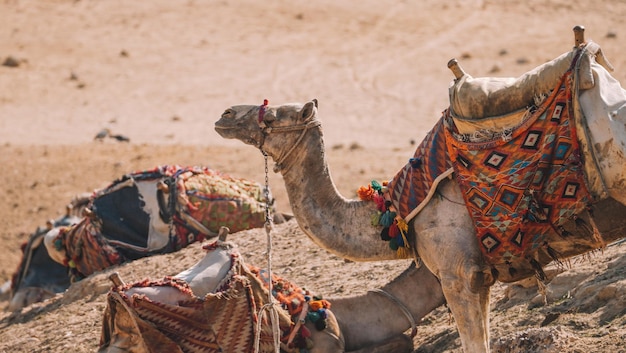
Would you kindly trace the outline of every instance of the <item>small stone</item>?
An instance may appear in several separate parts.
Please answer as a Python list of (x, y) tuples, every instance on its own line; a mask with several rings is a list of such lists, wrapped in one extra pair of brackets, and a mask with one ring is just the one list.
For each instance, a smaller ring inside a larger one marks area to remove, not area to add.
[(2, 65), (4, 66), (11, 67), (18, 67), (20, 64), (20, 60), (12, 56), (8, 56), (4, 61)]

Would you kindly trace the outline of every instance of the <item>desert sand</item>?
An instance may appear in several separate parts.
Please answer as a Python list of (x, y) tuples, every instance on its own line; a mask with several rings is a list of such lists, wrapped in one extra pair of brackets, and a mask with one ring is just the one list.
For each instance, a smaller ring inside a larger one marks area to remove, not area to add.
[[(448, 104), (447, 88), (453, 77), (445, 64), (455, 57), (471, 76), (517, 76), (569, 50), (573, 44), (572, 27), (584, 24), (587, 38), (598, 42), (615, 67), (614, 77), (626, 84), (626, 55), (622, 52), (626, 31), (626, 1), (473, 1), (469, 0), (431, 1), (310, 1), (292, 0), (240, 1), (0, 0), (0, 139), (0, 162), (3, 168), (0, 190), (0, 213), (4, 225), (1, 230), (0, 283), (8, 282), (20, 259), (20, 246), (45, 220), (59, 216), (74, 195), (100, 188), (126, 173), (165, 164), (204, 165), (238, 177), (264, 181), (264, 159), (256, 148), (220, 138), (212, 127), (224, 109), (237, 104), (278, 104), (318, 99), (330, 168), (340, 193), (352, 199), (358, 186), (393, 176), (413, 154), (415, 146), (431, 128)], [(493, 287), (491, 320), (492, 348), (498, 352), (626, 352), (626, 244), (615, 244), (601, 252), (573, 259), (571, 268), (556, 277), (549, 286), (546, 305), (532, 280), (508, 285), (498, 283)], [(102, 314), (109, 285), (106, 271), (78, 282), (65, 293), (16, 313), (0, 312), (0, 352), (94, 352), (98, 347)], [(316, 247), (292, 221), (273, 229), (273, 271), (328, 297), (356, 294), (384, 284), (408, 266), (408, 261), (355, 263), (345, 261)], [(127, 282), (176, 274), (202, 258), (201, 243), (177, 253), (148, 258), (114, 268)], [(414, 341), (416, 352), (461, 352), (460, 343), (453, 320), (443, 306), (421, 321)], [(267, 235), (260, 229), (232, 234), (247, 262), (264, 266)], [(281, 212), (291, 211), (280, 176), (270, 172), (269, 182)], [(104, 128), (131, 139), (126, 143), (111, 138), (96, 142), (93, 137)], [(0, 309), (6, 308), (8, 294), (1, 295)]]

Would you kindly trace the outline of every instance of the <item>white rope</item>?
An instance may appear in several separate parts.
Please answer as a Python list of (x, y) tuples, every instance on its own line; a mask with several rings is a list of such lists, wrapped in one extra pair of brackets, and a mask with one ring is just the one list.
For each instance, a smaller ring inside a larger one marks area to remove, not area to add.
[(278, 310), (280, 310), (280, 306), (275, 300), (272, 294), (273, 289), (272, 286), (272, 246), (271, 229), (272, 227), (270, 213), (270, 208), (271, 204), (269, 192), (268, 159), (267, 154), (262, 150), (265, 161), (265, 199), (266, 197), (265, 227), (267, 238), (267, 263), (268, 285), (268, 302), (260, 308), (257, 318), (254, 347), (254, 353), (259, 353), (260, 338), (262, 322), (266, 319), (266, 311), (269, 311), (269, 321), (272, 327), (274, 346), (275, 353), (280, 353), (280, 331)]

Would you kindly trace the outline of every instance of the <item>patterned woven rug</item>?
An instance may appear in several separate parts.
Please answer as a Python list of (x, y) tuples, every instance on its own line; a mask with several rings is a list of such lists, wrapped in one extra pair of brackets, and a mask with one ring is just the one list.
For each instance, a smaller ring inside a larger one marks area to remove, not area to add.
[(444, 128), (443, 119), (440, 119), (430, 132), (426, 136), (415, 152), (413, 157), (409, 161), (389, 182), (387, 186), (392, 205), (399, 216), (406, 219), (419, 206), (423, 203), (428, 202), (428, 196), (436, 185), (435, 180), (452, 167), (452, 163), (447, 153), (446, 143), (444, 133)]
[(509, 263), (524, 259), (533, 262), (533, 253), (541, 246), (550, 246), (546, 242), (547, 235), (552, 232), (560, 233), (559, 227), (568, 220), (572, 219), (592, 203), (592, 198), (586, 186), (582, 165), (582, 160), (573, 120), (571, 92), (571, 72), (569, 72), (547, 98), (516, 128), (501, 137), (479, 142), (466, 142), (466, 136), (455, 133), (453, 120), (447, 113), (443, 115), (447, 126), (446, 133), (449, 154), (454, 163), (456, 179), (462, 188), (466, 205), (475, 223), (478, 240), (488, 263)]

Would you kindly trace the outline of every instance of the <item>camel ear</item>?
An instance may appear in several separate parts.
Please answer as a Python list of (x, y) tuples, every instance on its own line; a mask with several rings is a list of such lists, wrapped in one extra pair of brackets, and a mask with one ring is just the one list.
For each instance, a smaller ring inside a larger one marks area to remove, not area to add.
[(263, 118), (263, 121), (267, 123), (271, 123), (275, 121), (276, 120), (276, 116), (275, 115), (272, 111), (268, 110), (265, 114)]
[(306, 120), (314, 117), (317, 111), (318, 103), (316, 99), (312, 99), (314, 100), (307, 102), (301, 110), (300, 115), (303, 120)]

